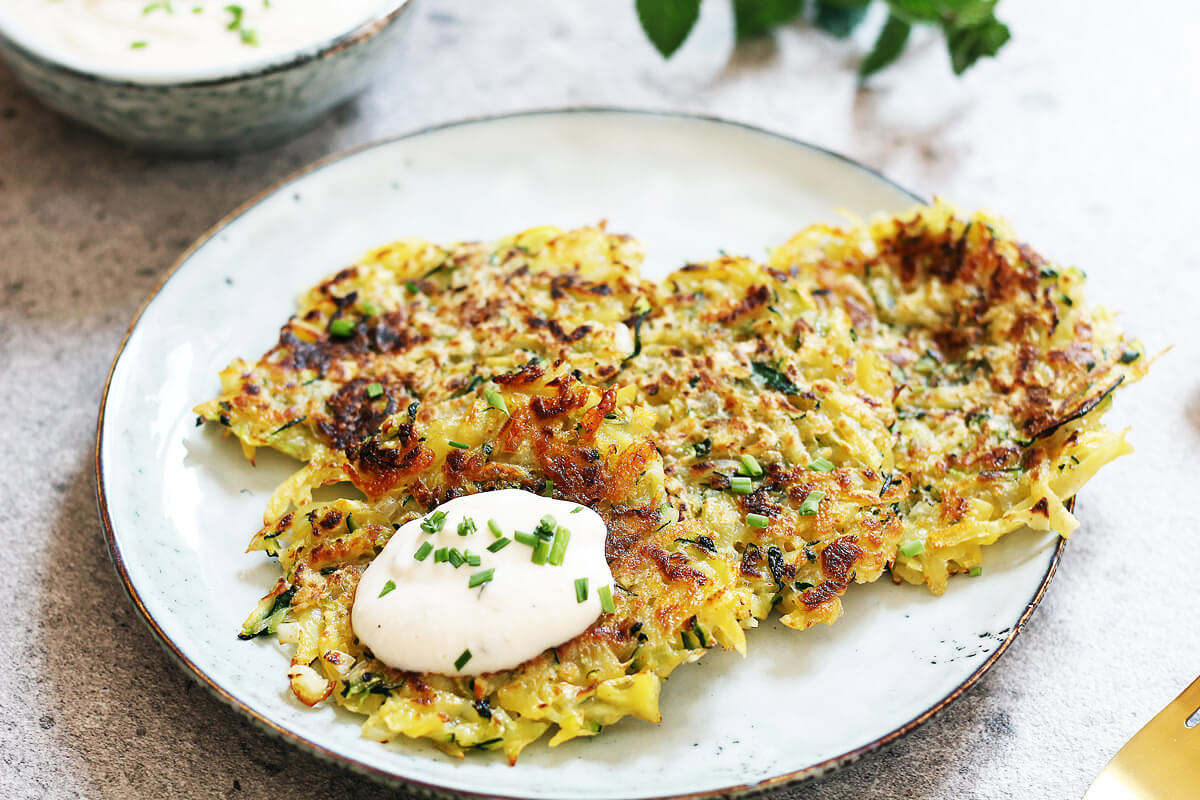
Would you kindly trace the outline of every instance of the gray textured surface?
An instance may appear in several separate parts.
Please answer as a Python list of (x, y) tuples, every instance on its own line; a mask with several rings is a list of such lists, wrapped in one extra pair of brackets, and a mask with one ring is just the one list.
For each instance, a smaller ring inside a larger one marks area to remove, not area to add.
[(1132, 425), (1136, 453), (1109, 468), (1081, 497), (1082, 531), (1072, 542), (1046, 601), (1009, 653), (985, 680), (946, 712), (889, 751), (783, 796), (811, 798), (919, 798), (1076, 797), (1119, 745), (1200, 671), (1196, 578), (1200, 541), (1191, 504), (1200, 467), (1200, 259), (1192, 194), (1200, 176), (1198, 64), (1191, 35), (1200, 25), (1200, 7), (1180, 2), (1138, 34), (1125, 3), (1005, 1), (1016, 39), (1001, 57), (956, 82), (945, 67), (940, 44), (921, 42), (868, 92), (855, 94), (850, 54), (856, 49), (797, 29), (732, 52), (726, 5), (709, 0), (701, 28), (676, 61), (664, 66), (639, 36), (629, 4), (557, 3), (454, 4), (425, 1), (396, 71), (312, 133), (283, 148), (247, 157), (183, 162), (129, 153), (40, 109), (0, 67), (0, 402), (7, 534), (0, 589), (11, 601), (0, 621), (0, 796), (7, 797), (381, 797), (397, 795), (262, 736), (168, 662), (128, 601), (109, 562), (93, 499), (93, 426), (107, 368), (131, 315), (182, 249), (230, 209), (313, 158), (368, 139), (451, 119), (530, 107), (599, 104), (704, 111), (767, 126), (854, 156), (916, 190), (1003, 211), (1040, 250), (1089, 271), (1092, 298), (1116, 308), (1153, 351), (1174, 343), (1148, 380), (1120, 396), (1114, 422)]

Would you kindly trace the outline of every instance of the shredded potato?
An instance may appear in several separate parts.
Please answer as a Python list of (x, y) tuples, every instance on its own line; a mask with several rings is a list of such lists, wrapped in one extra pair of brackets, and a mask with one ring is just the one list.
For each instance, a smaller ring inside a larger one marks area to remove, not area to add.
[[(773, 612), (796, 630), (837, 620), (848, 587), (890, 574), (941, 594), (951, 576), (980, 567), (986, 545), (1022, 526), (1068, 534), (1078, 525), (1065, 504), (1102, 465), (1130, 450), (1124, 437), (1099, 423), (1115, 389), (1143, 375), (1143, 348), (1117, 331), (1108, 312), (1086, 308), (1080, 271), (1057, 268), (1015, 240), (1002, 223), (980, 213), (966, 220), (940, 204), (846, 229), (815, 225), (771, 252), (766, 264), (728, 256), (682, 268), (659, 285), (640, 279), (640, 245), (599, 228), (536, 228), (492, 245), (401, 241), (375, 250), (306, 293), (275, 347), (254, 364), (237, 359), (221, 374), (222, 394), (196, 411), (238, 437), (249, 459), (258, 447), (273, 447), (305, 464), (274, 492), (250, 548), (277, 558), (284, 574), (246, 621), (241, 636), (275, 635), (295, 651), (287, 672), (294, 694), (308, 705), (331, 701), (366, 716), (362, 732), (371, 739), (428, 738), (447, 753), (500, 749), (514, 763), (523, 747), (551, 731), (550, 745), (598, 732), (628, 715), (657, 722), (662, 682), (675, 668), (717, 646), (746, 653), (745, 631)], [(606, 555), (617, 583), (616, 606), (581, 635), (511, 670), (471, 678), (402, 672), (376, 660), (354, 635), (349, 618), (359, 577), (398, 526), (463, 493), (515, 487), (587, 504), (606, 520)], [(315, 488), (343, 484), (355, 498), (314, 502)]]

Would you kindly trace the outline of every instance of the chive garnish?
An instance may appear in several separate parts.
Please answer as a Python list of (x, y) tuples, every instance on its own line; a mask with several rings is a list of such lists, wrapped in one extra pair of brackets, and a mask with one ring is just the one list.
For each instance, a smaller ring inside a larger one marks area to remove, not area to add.
[(374, 382), (367, 385), (366, 390), (368, 397), (372, 399), (377, 398), (383, 394), (383, 388), (381, 383), (377, 382)]
[(461, 567), (465, 560), (464, 556), (455, 548), (450, 548), (448, 555), (448, 559), (452, 566), (457, 569), (457, 568)]
[(545, 515), (540, 521), (534, 532), (539, 537), (545, 539), (553, 539), (557, 528), (557, 520), (551, 515)]
[(806, 496), (799, 509), (799, 514), (805, 516), (817, 515), (819, 510), (819, 504), (825, 495), (823, 491), (813, 490)]
[(588, 597), (588, 578), (584, 577), (575, 580), (575, 592), (578, 604), (586, 601)]
[(496, 553), (511, 543), (511, 540), (506, 537), (501, 537), (495, 541), (486, 548), (489, 552)]
[(465, 536), (475, 533), (477, 529), (475, 521), (471, 518), (468, 517), (463, 519), (459, 524), (457, 530), (458, 535)]
[(412, 280), (410, 280), (405, 283), (406, 290), (411, 294), (416, 294), (420, 292), (420, 288), (416, 282)]
[(447, 562), (449, 558), (449, 550), (445, 547), (440, 547), (434, 553), (434, 563), (440, 563)]
[(490, 568), (473, 574), (469, 577), (468, 584), (468, 588), (474, 588), (485, 583), (490, 582), (493, 578), (494, 572), (494, 568)]
[(389, 579), (384, 585), (382, 590), (378, 596), (381, 598), (396, 589), (396, 585), (393, 580)]
[(814, 471), (825, 472), (832, 471), (835, 467), (833, 463), (824, 457), (822, 457), (812, 461), (808, 466), (808, 469)]
[(454, 664), (456, 671), (461, 671), (464, 666), (470, 661), (472, 655), (469, 649), (465, 649), (455, 661)]
[(369, 317), (374, 316), (380, 313), (380, 308), (370, 301), (362, 301), (359, 306), (363, 314)]
[(536, 535), (521, 531), (515, 531), (513, 538), (516, 541), (522, 544), (532, 547), (536, 547), (542, 540)]
[(569, 513), (573, 514), (581, 512), (583, 508), (583, 506), (577, 506), (576, 508), (572, 509)]
[(484, 391), (484, 397), (489, 406), (506, 414), (509, 414), (504, 398), (496, 388), (492, 387), (486, 387)]
[(135, 41), (130, 44), (130, 49), (143, 49), (147, 47), (147, 41)]
[(470, 445), (454, 440), (448, 440), (447, 444), (451, 447), (461, 449), (470, 449)]
[(446, 516), (446, 512), (442, 511), (436, 511), (422, 521), (420, 526), (426, 533), (433, 533), (441, 531), (444, 526)]
[(501, 527), (494, 519), (489, 519), (488, 524), (489, 529), (495, 538), (500, 538), (503, 534)]
[(546, 564), (550, 554), (552, 544), (550, 539), (538, 538), (538, 542), (531, 555), (531, 561), (536, 564), (541, 565)]
[(560, 566), (563, 562), (565, 554), (571, 535), (571, 531), (563, 526), (558, 526), (551, 544), (548, 560), (551, 565)]
[(615, 613), (615, 604), (613, 600), (610, 587), (607, 585), (603, 585), (596, 591), (600, 600), (602, 610), (606, 613)]
[(730, 488), (733, 493), (738, 494), (750, 494), (753, 490), (753, 486), (751, 478), (743, 476), (734, 476), (730, 478)]
[(481, 566), (481, 556), (477, 554), (472, 554), (468, 552), (464, 554), (465, 563), (470, 566)]
[(899, 548), (899, 554), (905, 557), (912, 557), (924, 552), (924, 543), (920, 541), (912, 541), (902, 544)]
[(741, 466), (738, 473), (752, 477), (760, 477), (764, 474), (763, 469), (759, 463), (753, 455), (744, 454), (740, 456)]
[(552, 495), (554, 488), (554, 482), (547, 478), (544, 482), (542, 491), (543, 495), (548, 497)]
[(763, 515), (755, 513), (750, 513), (745, 518), (745, 522), (749, 525), (756, 528), (767, 528), (770, 522), (769, 518)]
[(356, 325), (350, 320), (343, 318), (339, 318), (332, 321), (329, 326), (330, 333), (334, 336), (345, 338), (352, 335)]
[(969, 569), (968, 574), (971, 577), (979, 577), (982, 573), (982, 566), (976, 566)]
[(414, 559), (418, 561), (424, 561), (433, 550), (433, 545), (428, 541), (424, 541), (414, 554)]

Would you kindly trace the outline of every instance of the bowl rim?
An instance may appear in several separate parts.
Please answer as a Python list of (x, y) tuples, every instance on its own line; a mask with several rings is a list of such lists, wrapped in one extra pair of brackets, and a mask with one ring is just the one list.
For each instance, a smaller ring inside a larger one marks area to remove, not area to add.
[(218, 73), (195, 70), (193, 74), (184, 72), (161, 79), (139, 79), (123, 73), (108, 73), (62, 62), (46, 54), (35, 45), (16, 34), (10, 26), (6, 26), (4, 16), (0, 14), (0, 56), (5, 48), (15, 51), (18, 55), (43, 67), (79, 80), (112, 87), (164, 90), (209, 87), (251, 80), (291, 69), (311, 61), (322, 59), (348, 49), (371, 38), (388, 27), (413, 5), (413, 0), (386, 0), (367, 18), (349, 30), (285, 52), (277, 56)]
[[(115, 352), (102, 389), (95, 428), (93, 474), (97, 508), (111, 562), (126, 594), (164, 652), (215, 697), (274, 738), (296, 746), (320, 760), (390, 787), (400, 787), (418, 797), (452, 800), (513, 800), (513, 796), (459, 789), (406, 776), (365, 763), (315, 742), (255, 711), (210, 677), (161, 627), (142, 600), (127, 569), (109, 511), (103, 464), (103, 447), (108, 398), (118, 363), (143, 315), (167, 283), (193, 255), (232, 222), (293, 182), (366, 150), (444, 130), (508, 119), (581, 113), (643, 116), (701, 121), (741, 129), (781, 140), (838, 160), (895, 187), (918, 203), (928, 204), (928, 200), (870, 166), (837, 151), (778, 130), (717, 115), (686, 111), (604, 105), (543, 106), (515, 111), (456, 118), (376, 138), (321, 157), (264, 188), (219, 219), (174, 260), (135, 312)], [(675, 794), (656, 794), (651, 800), (747, 800), (808, 783), (888, 747), (929, 722), (975, 686), (992, 669), (1026, 627), (1043, 600), (1064, 555), (1068, 538), (1061, 536), (1055, 542), (1043, 576), (1022, 613), (1001, 634), (997, 647), (961, 683), (908, 722), (855, 748), (803, 768), (792, 770), (752, 783), (736, 783), (718, 788)], [(1067, 508), (1074, 511), (1076, 496), (1066, 499)]]

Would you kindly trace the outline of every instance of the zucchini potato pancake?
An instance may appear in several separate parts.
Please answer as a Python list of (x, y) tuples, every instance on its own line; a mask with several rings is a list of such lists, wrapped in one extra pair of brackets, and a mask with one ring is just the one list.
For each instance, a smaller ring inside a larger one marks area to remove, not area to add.
[[(1110, 314), (1084, 304), (1081, 271), (1056, 267), (1013, 238), (1003, 223), (980, 213), (966, 220), (941, 203), (853, 228), (811, 227), (771, 252), (766, 264), (731, 256), (684, 266), (659, 284), (641, 279), (637, 241), (596, 227), (569, 231), (540, 227), (493, 244), (402, 241), (380, 248), (308, 291), (272, 349), (254, 364), (237, 359), (221, 374), (222, 394), (196, 411), (236, 435), (249, 459), (258, 447), (273, 447), (304, 464), (275, 491), (250, 547), (278, 558), (284, 574), (246, 621), (241, 638), (272, 634), (296, 649), (288, 674), (295, 695), (310, 706), (327, 699), (367, 716), (363, 734), (384, 741), (401, 735), (430, 739), (448, 753), (501, 749), (513, 763), (525, 746), (553, 728), (550, 745), (592, 734), (628, 715), (657, 722), (660, 685), (675, 667), (716, 646), (746, 652), (745, 630), (776, 610), (784, 624), (797, 629), (837, 620), (846, 588), (890, 574), (941, 594), (952, 574), (980, 571), (984, 546), (1023, 526), (1068, 534), (1078, 525), (1064, 503), (1105, 463), (1129, 450), (1123, 436), (1100, 425), (1115, 389), (1145, 373), (1143, 349), (1116, 329)], [(602, 614), (583, 634), (513, 669), (474, 677), (402, 672), (379, 662), (354, 636), (349, 617), (359, 577), (398, 527), (456, 496), (516, 487), (588, 505), (607, 523), (606, 556), (616, 583), (615, 612)], [(314, 488), (337, 484), (360, 499), (313, 500)]]

